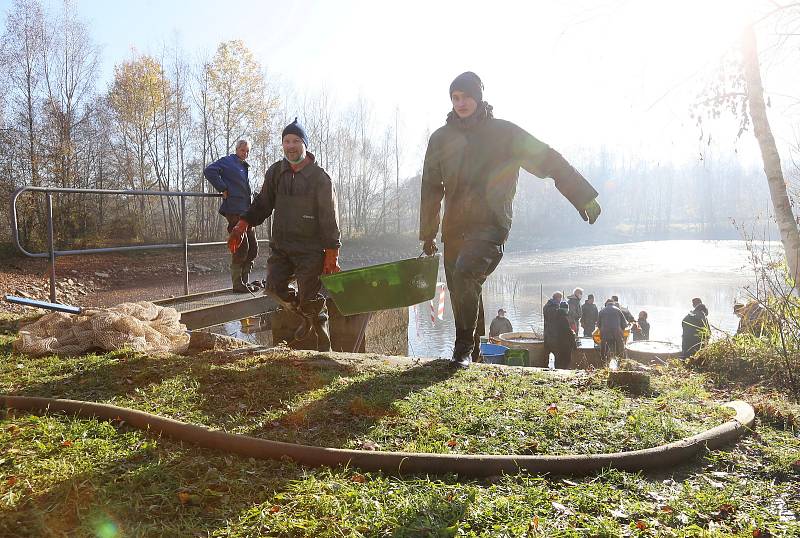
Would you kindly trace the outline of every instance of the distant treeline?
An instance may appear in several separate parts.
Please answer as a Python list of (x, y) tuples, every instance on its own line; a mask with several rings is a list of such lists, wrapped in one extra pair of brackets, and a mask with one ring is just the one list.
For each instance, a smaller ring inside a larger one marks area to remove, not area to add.
[[(310, 149), (334, 180), (338, 195), (344, 237), (373, 237), (385, 234), (416, 235), (420, 176), (397, 177), (402, 153), (394, 125), (382, 125), (370, 118), (370, 102), (362, 97), (344, 107), (334, 107), (325, 91), (301, 99), (280, 88), (242, 41), (221, 42), (212, 57), (201, 59), (175, 45), (165, 45), (157, 56), (135, 53), (116, 67), (108, 87), (98, 87), (100, 53), (85, 22), (78, 19), (68, 2), (56, 13), (46, 13), (38, 0), (16, 0), (8, 13), (0, 46), (0, 148), (0, 210), (5, 223), (10, 192), (23, 185), (109, 189), (211, 191), (201, 172), (207, 164), (233, 151), (237, 139), (251, 139), (251, 183), (258, 190), (267, 166), (281, 157), (280, 132), (297, 110), (310, 138)], [(742, 169), (737, 163), (702, 163), (668, 166), (621, 158), (599, 148), (566, 155), (600, 191), (604, 214), (596, 227), (611, 240), (621, 237), (652, 238), (683, 236), (706, 237), (731, 235), (731, 218), (742, 219), (765, 213), (769, 205), (762, 172)], [(59, 247), (174, 241), (181, 235), (177, 198), (56, 195), (54, 213)], [(586, 236), (587, 228), (549, 182), (523, 175), (515, 204), (516, 220), (511, 240), (573, 242)], [(221, 240), (225, 235), (216, 200), (190, 199), (187, 208), (189, 236), (194, 241)], [(44, 196), (26, 193), (19, 202), (22, 241), (39, 249), (45, 241)], [(1, 226), (0, 240), (8, 240), (8, 226)]]

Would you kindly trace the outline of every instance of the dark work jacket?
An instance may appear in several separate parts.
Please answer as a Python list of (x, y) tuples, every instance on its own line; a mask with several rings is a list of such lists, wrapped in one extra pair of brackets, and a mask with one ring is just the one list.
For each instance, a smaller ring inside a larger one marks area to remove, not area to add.
[(299, 171), (295, 173), (286, 159), (276, 162), (267, 170), (262, 188), (255, 198), (251, 207), (242, 217), (253, 227), (262, 223), (274, 212), (270, 244), (272, 248), (293, 251), (310, 251), (337, 248), (341, 246), (337, 198), (333, 184), (327, 173), (317, 165), (312, 154), (306, 152), (312, 161)]
[(705, 314), (701, 311), (693, 310), (682, 319), (682, 357), (689, 357), (695, 354), (700, 348), (702, 342), (706, 335), (707, 323)]
[(650, 325), (648, 321), (644, 319), (639, 319), (634, 326), (633, 333), (633, 340), (636, 341), (645, 340), (649, 340)]
[(571, 295), (567, 297), (567, 301), (569, 308), (568, 318), (572, 326), (574, 326), (577, 331), (578, 322), (581, 316), (581, 305), (580, 300), (576, 295)]
[(558, 331), (556, 327), (558, 324), (556, 318), (558, 314), (559, 302), (555, 302), (551, 297), (543, 307), (544, 332), (543, 336), (546, 343), (556, 341), (558, 337)]
[(465, 238), (484, 239), (503, 244), (507, 238), (512, 224), (512, 203), (515, 195), (520, 167), (541, 178), (552, 177), (558, 190), (580, 211), (597, 196), (597, 192), (560, 154), (513, 123), (492, 117), (490, 106), (483, 101), (474, 115), (461, 121), (452, 111), (445, 125), (434, 132), (429, 140), (424, 163), (421, 188), (420, 239), (424, 241), (436, 238), (440, 225), (441, 203), (444, 198), (444, 215), (441, 225), (443, 242)]
[(545, 344), (548, 348), (562, 352), (569, 352), (577, 347), (574, 333), (571, 328), (567, 312), (556, 309), (551, 318), (550, 324), (550, 336), (546, 331), (544, 336)]
[(219, 214), (244, 214), (250, 206), (252, 195), (249, 179), (249, 165), (246, 161), (242, 161), (235, 153), (221, 158), (207, 166), (204, 171), (204, 176), (218, 192), (228, 191), (228, 197), (223, 200), (219, 210)]
[(498, 316), (491, 321), (489, 332), (489, 336), (497, 336), (504, 333), (508, 333), (513, 331), (511, 323), (507, 318)]
[(592, 303), (584, 303), (581, 307), (581, 318), (580, 322), (582, 327), (590, 331), (594, 330), (597, 324), (598, 316), (598, 310), (596, 304)]
[(606, 339), (621, 336), (627, 324), (625, 317), (620, 309), (610, 304), (599, 311), (598, 318), (598, 324), (602, 338)]

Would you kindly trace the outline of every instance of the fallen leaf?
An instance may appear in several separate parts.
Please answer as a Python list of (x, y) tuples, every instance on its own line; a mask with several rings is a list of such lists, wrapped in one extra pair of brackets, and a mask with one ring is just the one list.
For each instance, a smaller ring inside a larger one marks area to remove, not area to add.
[(791, 467), (794, 472), (800, 472), (800, 459), (795, 461), (791, 464)]
[(552, 505), (557, 511), (567, 515), (574, 515), (574, 513), (571, 509), (560, 503), (555, 502), (551, 502)]
[(270, 513), (276, 513), (280, 511), (280, 507), (278, 505), (274, 505), (270, 507), (269, 512)]
[(674, 509), (669, 505), (662, 505), (659, 509), (661, 512), (666, 513), (673, 513), (674, 511)]
[(458, 443), (455, 439), (451, 439), (446, 443), (448, 447), (453, 448), (457, 446), (458, 444)]
[(365, 483), (366, 479), (364, 475), (358, 474), (354, 474), (352, 478), (350, 479), (354, 482), (359, 483)]
[(620, 509), (612, 509), (610, 512), (612, 516), (613, 517), (617, 519), (627, 519), (630, 517), (629, 516), (624, 510)]
[(732, 514), (736, 510), (734, 506), (728, 503), (724, 503), (726, 504), (722, 504), (719, 508), (719, 511), (728, 514)]
[(642, 531), (646, 530), (648, 527), (647, 523), (642, 520), (637, 520), (636, 525), (637, 529), (641, 530)]
[(535, 453), (538, 451), (539, 447), (539, 442), (537, 441), (531, 441), (523, 447), (525, 453), (531, 453), (529, 454)]
[(551, 403), (548, 407), (547, 409), (547, 413), (551, 415), (554, 415), (558, 413), (558, 407), (555, 403)]
[(187, 492), (179, 492), (178, 491), (177, 496), (181, 504), (185, 505), (190, 502), (191, 498), (191, 494)]
[(62, 447), (69, 447), (73, 446), (73, 442), (70, 440), (64, 440), (61, 444)]
[(11, 487), (15, 485), (18, 481), (18, 478), (15, 476), (10, 476), (6, 481), (6, 485), (9, 487)]
[(361, 442), (361, 447), (359, 447), (363, 450), (373, 451), (377, 449), (378, 445), (372, 441), (366, 440)]
[(538, 530), (539, 526), (539, 517), (535, 515), (531, 522), (529, 528), (531, 528), (534, 530)]
[(19, 426), (16, 425), (16, 424), (12, 424), (6, 427), (6, 431), (13, 436), (18, 434), (20, 430)]

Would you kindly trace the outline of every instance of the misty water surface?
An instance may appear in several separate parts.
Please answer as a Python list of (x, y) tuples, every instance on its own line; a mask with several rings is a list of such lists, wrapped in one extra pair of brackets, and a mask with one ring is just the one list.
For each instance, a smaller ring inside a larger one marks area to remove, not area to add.
[[(557, 289), (570, 294), (575, 287), (583, 287), (585, 296), (593, 292), (599, 305), (613, 294), (636, 316), (641, 309), (647, 311), (651, 327), (651, 339), (680, 343), (682, 319), (691, 308), (691, 298), (700, 297), (708, 307), (710, 324), (722, 331), (735, 332), (738, 320), (731, 310), (734, 300), (748, 297), (743, 289), (754, 281), (754, 273), (746, 245), (743, 241), (717, 241), (679, 240), (673, 241), (657, 241), (550, 250), (523, 254), (506, 254), (500, 265), (484, 286), (484, 300), (487, 328), (499, 307), (505, 309), (515, 331), (527, 331), (532, 327), (542, 331), (542, 294), (545, 300)], [(449, 356), (452, 351), (454, 327), (448, 294), (443, 321), (431, 322), (430, 307), (427, 303), (410, 308), (409, 356)], [(772, 252), (778, 252), (779, 245), (771, 244)], [(440, 281), (444, 279), (440, 268)]]

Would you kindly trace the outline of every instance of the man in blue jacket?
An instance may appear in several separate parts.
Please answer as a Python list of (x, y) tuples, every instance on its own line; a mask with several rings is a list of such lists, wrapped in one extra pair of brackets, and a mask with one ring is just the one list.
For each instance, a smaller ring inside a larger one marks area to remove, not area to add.
[[(246, 160), (250, 150), (250, 142), (243, 139), (236, 142), (235, 153), (221, 158), (206, 167), (204, 171), (205, 176), (217, 191), (222, 193), (223, 201), (218, 212), (226, 218), (228, 234), (232, 231), (242, 215), (250, 208), (252, 197), (248, 174), (249, 165)], [(242, 242), (232, 255), (230, 267), (233, 288), (234, 292), (245, 293), (255, 290), (247, 283), (258, 252), (258, 245), (254, 228), (248, 227)]]

